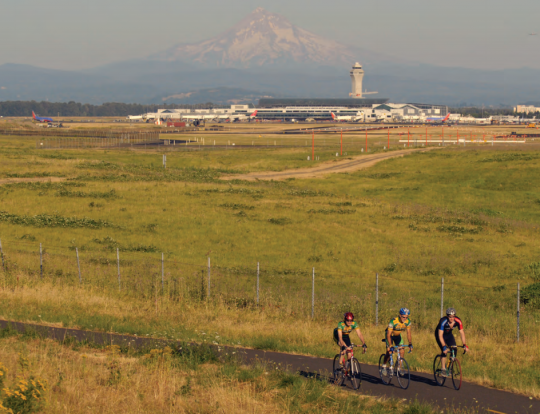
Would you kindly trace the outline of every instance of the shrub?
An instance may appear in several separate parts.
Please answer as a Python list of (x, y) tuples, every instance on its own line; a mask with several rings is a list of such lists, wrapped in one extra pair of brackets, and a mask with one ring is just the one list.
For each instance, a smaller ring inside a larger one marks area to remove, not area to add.
[(38, 227), (60, 227), (83, 228), (83, 227), (95, 229), (99, 229), (103, 227), (115, 227), (109, 222), (102, 220), (96, 220), (85, 217), (81, 218), (69, 217), (65, 217), (58, 215), (41, 214), (33, 216), (29, 216), (13, 214), (4, 211), (0, 211), (0, 220), (11, 224)]
[(532, 274), (532, 278), (536, 281), (540, 281), (540, 262), (533, 262), (526, 267), (531, 273)]
[(7, 388), (3, 388), (4, 394), (3, 408), (7, 409), (7, 412), (26, 414), (38, 412), (41, 408), (44, 401), (44, 394), (46, 390), (46, 383), (32, 376), (28, 380), (21, 378), (18, 379), (18, 383), (13, 389)]
[(120, 198), (116, 194), (114, 189), (108, 192), (90, 192), (74, 191), (70, 191), (66, 189), (62, 189), (56, 193), (56, 197), (60, 197), (91, 198), (102, 198), (109, 199)]
[(534, 308), (540, 308), (540, 282), (537, 282), (527, 286), (521, 291), (520, 300), (523, 304), (528, 305)]
[(281, 225), (290, 224), (291, 222), (291, 220), (287, 218), (271, 218), (267, 220), (269, 221), (268, 222), (272, 224)]

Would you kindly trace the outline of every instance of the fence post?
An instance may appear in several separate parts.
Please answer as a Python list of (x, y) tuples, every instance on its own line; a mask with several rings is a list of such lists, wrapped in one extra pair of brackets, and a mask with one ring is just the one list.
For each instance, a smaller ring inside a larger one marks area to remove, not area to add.
[(259, 283), (260, 269), (259, 262), (257, 262), (257, 282), (256, 287), (257, 301), (257, 305), (259, 305)]
[(43, 277), (43, 268), (42, 251), (42, 243), (40, 243), (40, 273), (42, 279)]
[(443, 311), (444, 295), (444, 278), (441, 278), (441, 307), (440, 316), (442, 319), (443, 315)]
[(162, 291), (162, 296), (164, 293), (164, 254), (162, 251), (161, 264), (161, 273)]
[(2, 265), (4, 272), (5, 270), (5, 266), (3, 250), (1, 240), (0, 241), (0, 254), (2, 261)]
[(211, 289), (211, 268), (210, 257), (208, 257), (208, 263), (207, 267), (208, 273), (208, 289), (207, 296), (210, 297)]
[(312, 319), (314, 318), (314, 314), (315, 296), (315, 269), (313, 266), (312, 271), (312, 313)]
[(519, 342), (520, 336), (520, 283), (518, 283), (517, 286), (517, 342)]
[(117, 248), (117, 270), (118, 276), (119, 290), (121, 290), (121, 282), (120, 269), (119, 252), (119, 248)]
[(375, 326), (378, 326), (378, 300), (379, 286), (379, 282), (378, 273), (376, 273), (376, 302), (375, 317), (376, 321), (375, 322)]
[(77, 262), (79, 278), (80, 284), (82, 284), (81, 272), (80, 268), (80, 264), (79, 257), (78, 248), (76, 248), (76, 252)]

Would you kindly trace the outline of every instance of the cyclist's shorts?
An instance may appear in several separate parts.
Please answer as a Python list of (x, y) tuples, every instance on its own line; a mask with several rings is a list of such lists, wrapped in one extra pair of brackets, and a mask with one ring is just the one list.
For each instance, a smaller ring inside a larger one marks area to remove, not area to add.
[[(349, 335), (342, 335), (342, 339), (343, 341), (347, 346), (347, 347), (351, 346), (351, 343)], [(335, 343), (338, 344), (339, 344), (339, 342), (338, 330), (336, 327), (334, 330), (333, 338)], [(341, 346), (341, 350), (342, 352), (345, 348), (346, 347)]]
[(396, 346), (404, 346), (404, 344), (403, 339), (401, 335), (396, 335), (398, 336), (391, 336), (391, 345), (388, 344), (388, 341), (386, 337), (385, 340), (387, 347)]
[[(445, 342), (448, 347), (456, 346), (456, 343), (454, 335), (450, 332), (451, 333), (444, 335), (443, 333), (443, 338)], [(439, 335), (438, 334), (439, 330), (437, 329), (435, 332), (435, 338), (438, 345), (442, 353), (442, 351), (443, 347), (439, 339)]]

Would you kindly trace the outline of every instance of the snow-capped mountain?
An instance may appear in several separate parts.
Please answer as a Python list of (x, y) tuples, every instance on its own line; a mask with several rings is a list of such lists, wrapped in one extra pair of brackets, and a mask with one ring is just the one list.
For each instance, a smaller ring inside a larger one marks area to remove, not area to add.
[(353, 48), (325, 38), (293, 25), (289, 20), (280, 15), (268, 12), (262, 8), (258, 8), (230, 29), (210, 39), (195, 44), (179, 44), (152, 57), (172, 61), (190, 61), (209, 67), (226, 67), (249, 68), (271, 65), (282, 65), (308, 63), (315, 63), (322, 66), (349, 66), (356, 61), (361, 60), (362, 56), (358, 56), (358, 51)]

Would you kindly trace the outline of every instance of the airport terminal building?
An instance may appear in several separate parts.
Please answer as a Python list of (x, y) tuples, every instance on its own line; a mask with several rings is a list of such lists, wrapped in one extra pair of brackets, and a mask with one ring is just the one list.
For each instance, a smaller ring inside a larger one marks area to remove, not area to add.
[[(202, 109), (161, 109), (154, 113), (143, 114), (142, 118), (146, 120), (160, 120), (164, 121), (198, 119), (213, 121), (251, 120), (280, 122), (309, 121), (333, 121), (333, 114), (338, 120), (342, 117), (353, 117), (358, 122), (414, 122), (430, 117), (445, 117), (449, 112), (447, 106), (426, 104), (410, 103), (399, 104), (387, 103), (388, 99), (274, 99), (266, 98), (261, 100), (255, 109), (249, 105), (232, 105), (228, 108)], [(255, 112), (256, 116), (249, 116)]]

